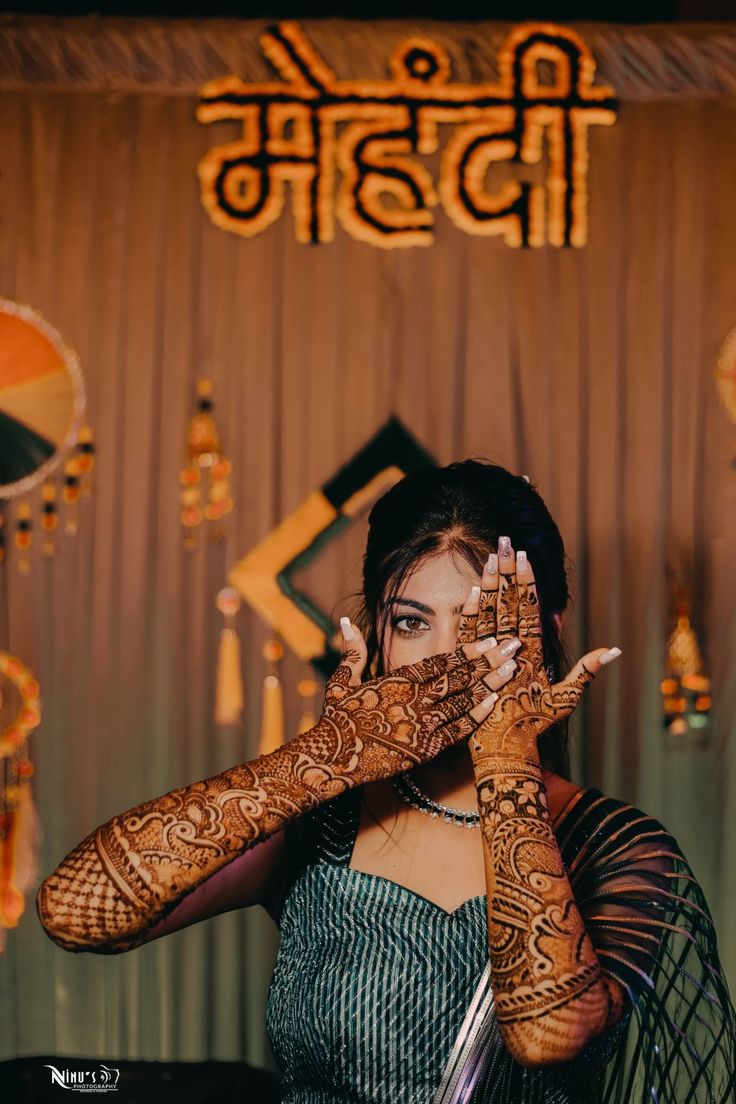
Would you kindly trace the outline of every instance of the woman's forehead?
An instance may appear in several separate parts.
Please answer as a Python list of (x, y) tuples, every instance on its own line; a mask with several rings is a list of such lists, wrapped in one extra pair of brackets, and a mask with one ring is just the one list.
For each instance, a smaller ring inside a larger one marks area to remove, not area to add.
[(442, 552), (419, 562), (410, 572), (399, 589), (398, 596), (419, 601), (436, 609), (446, 605), (454, 607), (458, 601), (463, 602), (471, 586), (479, 581), (481, 574), (463, 558), (451, 552)]

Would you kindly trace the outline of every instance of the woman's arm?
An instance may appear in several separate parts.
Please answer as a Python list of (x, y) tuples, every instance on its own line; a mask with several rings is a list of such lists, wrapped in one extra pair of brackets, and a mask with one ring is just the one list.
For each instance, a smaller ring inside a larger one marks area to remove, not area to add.
[(144, 944), (225, 912), (261, 904), (273, 918), (278, 890), (282, 885), (287, 858), (286, 847), (286, 830), (281, 830), (264, 842), (255, 845), (209, 877), (178, 903), (166, 917), (147, 929), (142, 938)]
[(605, 974), (586, 929), (567, 876), (549, 816), (541, 768), (535, 747), (506, 747), (504, 754), (486, 753), (481, 739), (473, 752), (481, 813), (488, 901), (488, 924), (492, 979), (500, 1033), (510, 1053), (522, 1064), (538, 1066), (573, 1059), (589, 1042), (615, 1024), (625, 1010), (626, 996), (620, 984)]
[[(479, 703), (489, 695), (483, 679), (491, 672), (482, 647), (474, 644), (447, 656), (437, 656), (357, 686), (350, 685), (356, 663), (349, 653), (328, 684), (322, 717), (314, 728), (269, 754), (143, 804), (109, 820), (79, 844), (41, 885), (37, 898), (38, 915), (48, 935), (66, 950), (116, 954), (142, 944), (153, 926), (164, 920), (186, 897), (245, 852), (268, 839), (306, 811), (355, 786), (398, 773), (435, 756), (449, 744), (469, 736), (491, 707)], [(221, 886), (226, 902), (233, 884)], [(208, 908), (217, 902), (217, 884)]]
[(588, 655), (562, 684), (551, 686), (544, 671), (537, 595), (532, 573), (523, 554), (519, 555), (518, 574), (511, 547), (499, 540), (500, 570), (485, 570), (478, 609), (466, 608), (465, 634), (471, 625), (476, 636), (496, 635), (499, 645), (518, 636), (517, 677), (502, 690), (493, 712), (470, 740), (481, 816), (487, 885), (489, 948), (499, 1031), (510, 1053), (522, 1064), (538, 1066), (569, 1060), (619, 1019), (625, 1009), (624, 989), (603, 971), (571, 889), (549, 815), (537, 742), (542, 732), (574, 710), (586, 685), (600, 667), (605, 648)]

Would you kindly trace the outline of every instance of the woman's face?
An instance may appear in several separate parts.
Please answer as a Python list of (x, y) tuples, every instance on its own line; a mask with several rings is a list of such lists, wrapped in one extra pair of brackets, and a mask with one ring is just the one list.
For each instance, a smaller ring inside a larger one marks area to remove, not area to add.
[(421, 562), (406, 579), (398, 596), (389, 601), (384, 613), (386, 626), (383, 638), (383, 664), (386, 672), (440, 653), (455, 651), (461, 611), (473, 585), (479, 585), (481, 577), (465, 560), (447, 551)]

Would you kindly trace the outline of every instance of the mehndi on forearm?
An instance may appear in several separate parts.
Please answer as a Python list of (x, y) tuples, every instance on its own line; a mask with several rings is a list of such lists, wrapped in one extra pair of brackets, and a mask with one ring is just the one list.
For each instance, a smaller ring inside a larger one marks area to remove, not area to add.
[(470, 685), (485, 662), (456, 655), (435, 658), (359, 687), (349, 687), (350, 670), (341, 666), (328, 684), (324, 712), (317, 726), (272, 753), (144, 803), (113, 818), (85, 838), (43, 883), (36, 898), (39, 917), (48, 935), (65, 950), (116, 953), (141, 945), (148, 929), (172, 910), (191, 891), (239, 855), (312, 808), (355, 786), (400, 772), (436, 755), (445, 745), (468, 736), (475, 726), (466, 712), (486, 689), (482, 683)]
[(551, 823), (536, 741), (521, 742), (505, 741), (504, 752), (486, 750), (483, 739), (471, 739), (481, 818), (488, 889), (488, 930), (492, 980), (499, 1030), (510, 1053), (523, 1064), (538, 1065), (570, 1060), (592, 1039), (617, 1021), (622, 1011), (621, 991), (605, 977), (572, 892)]

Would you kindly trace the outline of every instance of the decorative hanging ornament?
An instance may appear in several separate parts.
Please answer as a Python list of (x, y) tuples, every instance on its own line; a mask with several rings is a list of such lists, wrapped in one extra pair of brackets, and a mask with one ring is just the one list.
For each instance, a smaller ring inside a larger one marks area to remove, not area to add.
[(686, 743), (696, 746), (704, 746), (709, 720), (709, 715), (712, 704), (710, 679), (702, 673), (703, 662), (696, 634), (690, 623), (688, 595), (684, 587), (678, 586), (676, 590), (676, 626), (668, 641), (666, 661), (666, 675), (661, 684), (665, 732), (679, 745)]
[(310, 674), (300, 680), (297, 684), (297, 692), (301, 701), (301, 712), (297, 732), (301, 734), (308, 731), (316, 725), (315, 703), (318, 686), (317, 682)]
[[(34, 528), (40, 528), (43, 539), (41, 547), (45, 557), (55, 553), (54, 531), (57, 525), (55, 479), (61, 481), (61, 495), (65, 504), (65, 532), (72, 537), (78, 528), (76, 503), (80, 473), (85, 473), (85, 493), (91, 493), (89, 476), (95, 464), (91, 430), (83, 424), (85, 405), (84, 384), (77, 357), (48, 322), (30, 307), (0, 299), (0, 418), (3, 428), (0, 438), (0, 497), (16, 501), (13, 545), (18, 554), (18, 570), (24, 574), (30, 571)], [(40, 496), (29, 497), (40, 487)], [(13, 516), (8, 509), (8, 525)]]
[(30, 569), (30, 551), (32, 544), (33, 531), (32, 526), (32, 512), (30, 502), (22, 501), (17, 504), (16, 521), (15, 546), (19, 554), (18, 561), (18, 571), (22, 574), (27, 574)]
[(283, 694), (280, 673), (280, 662), (284, 654), (284, 647), (280, 640), (272, 638), (263, 647), (263, 656), (267, 663), (267, 673), (264, 679), (259, 755), (267, 754), (284, 744), (284, 725)]
[(26, 745), (29, 735), (40, 724), (41, 714), (39, 682), (19, 659), (5, 652), (0, 652), (0, 954), (4, 950), (6, 930), (17, 926), (25, 907), (25, 896), (37, 879), (40, 834), (38, 818), (33, 800), (30, 780), (35, 770), (27, 754)]
[(48, 482), (43, 484), (42, 489), (41, 526), (43, 533), (43, 541), (42, 550), (45, 557), (52, 557), (55, 553), (55, 547), (54, 534), (58, 526), (58, 515), (56, 501), (56, 487), (54, 483)]
[(196, 532), (204, 520), (213, 523), (210, 535), (212, 539), (219, 540), (224, 536), (224, 529), (218, 524), (233, 508), (230, 485), (232, 464), (222, 453), (219, 435), (212, 413), (213, 405), (211, 397), (213, 388), (212, 381), (208, 379), (200, 379), (197, 383), (197, 410), (190, 422), (187, 433), (187, 463), (180, 473), (181, 491), (181, 522), (186, 531), (184, 543), (187, 549), (196, 548)]
[(86, 498), (90, 496), (92, 492), (93, 474), (95, 466), (95, 449), (91, 427), (85, 424), (79, 432), (76, 451), (77, 468), (80, 479), (80, 495)]
[(217, 666), (215, 718), (216, 724), (225, 726), (235, 724), (239, 721), (244, 707), (244, 692), (243, 688), (240, 640), (235, 625), (235, 619), (241, 605), (241, 600), (236, 590), (231, 587), (224, 587), (218, 593), (216, 599), (217, 608), (225, 617), (225, 625), (220, 629)]

